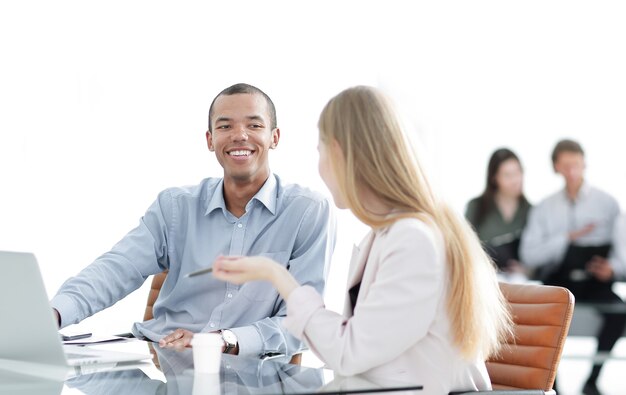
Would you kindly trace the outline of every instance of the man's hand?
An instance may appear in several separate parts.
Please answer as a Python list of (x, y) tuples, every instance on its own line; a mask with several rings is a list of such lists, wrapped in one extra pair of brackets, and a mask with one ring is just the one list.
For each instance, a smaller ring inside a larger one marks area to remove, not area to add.
[(600, 281), (605, 282), (609, 281), (614, 277), (614, 272), (611, 265), (609, 260), (605, 258), (597, 256), (594, 256), (591, 261), (590, 260), (586, 266), (586, 270), (595, 278)]
[[(192, 332), (184, 329), (177, 329), (172, 333), (166, 336), (158, 342), (161, 348), (173, 348), (180, 351), (185, 348), (191, 347), (191, 341), (194, 335)], [(238, 355), (239, 351), (239, 345), (237, 344), (228, 354)], [(225, 349), (225, 343), (222, 346), (222, 353)], [(219, 333), (218, 331), (214, 331), (210, 333)]]
[(53, 308), (53, 313), (56, 319), (57, 324), (60, 329), (61, 326), (61, 318), (59, 312), (57, 310)]
[(570, 241), (574, 241), (588, 234), (594, 230), (597, 224), (591, 223), (578, 230), (570, 232), (568, 236)]
[(174, 348), (180, 350), (184, 349), (186, 347), (191, 347), (191, 341), (194, 335), (191, 331), (183, 329), (177, 329), (172, 333), (166, 336), (159, 341), (159, 346), (162, 348)]

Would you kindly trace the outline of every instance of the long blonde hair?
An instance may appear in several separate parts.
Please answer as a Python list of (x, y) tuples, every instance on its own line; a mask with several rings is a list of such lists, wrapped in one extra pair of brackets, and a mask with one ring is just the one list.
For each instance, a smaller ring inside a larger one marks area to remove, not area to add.
[[(386, 227), (402, 218), (415, 217), (438, 228), (443, 235), (450, 286), (447, 298), (447, 306), (454, 341), (466, 358), (470, 359), (480, 355), (484, 357), (497, 353), (499, 346), (511, 332), (511, 318), (497, 282), (494, 266), (482, 248), (478, 239), (466, 221), (461, 219), (445, 204), (437, 199), (404, 135), (398, 119), (386, 97), (374, 88), (359, 86), (345, 90), (330, 100), (322, 111), (318, 124), (321, 142), (327, 145), (335, 140), (343, 153), (341, 160), (331, 159), (331, 167), (336, 175), (340, 192), (347, 205), (359, 220), (374, 228)], [(394, 209), (395, 215), (379, 214), (367, 210), (359, 199), (360, 192), (366, 189)]]

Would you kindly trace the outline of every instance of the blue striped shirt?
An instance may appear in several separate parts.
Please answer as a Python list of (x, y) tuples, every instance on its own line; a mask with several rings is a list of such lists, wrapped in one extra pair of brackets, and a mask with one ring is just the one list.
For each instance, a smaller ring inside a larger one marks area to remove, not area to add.
[(323, 293), (325, 276), (335, 243), (335, 225), (328, 200), (309, 190), (294, 184), (283, 184), (278, 176), (270, 175), (265, 184), (247, 204), (245, 214), (239, 218), (228, 212), (223, 196), (223, 178), (207, 178), (197, 186), (167, 189), (161, 193), (142, 218), (138, 227), (131, 231), (109, 251), (79, 273), (65, 282), (50, 303), (60, 312), (63, 327), (75, 323), (113, 304), (141, 286), (148, 276), (169, 270), (153, 310), (154, 319), (133, 324), (133, 334), (157, 341), (177, 328), (185, 328), (195, 333), (230, 328), (238, 338), (240, 355), (258, 355), (269, 352), (296, 353), (302, 348), (301, 343), (282, 328), (281, 322), (286, 313), (286, 304), (269, 282), (261, 281), (250, 282), (240, 286), (220, 281), (209, 275), (187, 278), (185, 274), (211, 265), (218, 255), (260, 255), (267, 256), (287, 267), (300, 284), (308, 284)]

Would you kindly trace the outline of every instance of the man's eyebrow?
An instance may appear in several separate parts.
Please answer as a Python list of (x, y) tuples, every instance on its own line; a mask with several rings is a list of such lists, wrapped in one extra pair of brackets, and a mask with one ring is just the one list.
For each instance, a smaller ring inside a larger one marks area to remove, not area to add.
[[(247, 120), (258, 121), (264, 122), (265, 121), (263, 117), (259, 115), (250, 115), (245, 117)], [(215, 123), (222, 122), (228, 122), (233, 120), (233, 119), (228, 117), (222, 116), (215, 118)]]
[(222, 117), (224, 116), (220, 117), (219, 117), (215, 119), (215, 123), (217, 123), (223, 121), (232, 121), (232, 119), (227, 117)]
[(265, 121), (263, 117), (259, 115), (252, 115), (245, 117), (249, 120), (254, 120), (263, 122)]

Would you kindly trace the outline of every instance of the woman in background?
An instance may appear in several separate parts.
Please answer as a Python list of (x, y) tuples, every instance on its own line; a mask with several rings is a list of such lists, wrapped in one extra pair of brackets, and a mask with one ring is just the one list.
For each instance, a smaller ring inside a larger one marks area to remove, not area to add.
[(287, 316), (282, 324), (295, 336), (304, 340), (313, 352), (339, 375), (361, 374), (370, 379), (380, 378), (424, 385), (424, 394), (446, 394), (451, 391), (485, 390), (491, 387), (484, 360), (497, 350), (502, 339), (510, 333), (510, 318), (498, 286), (494, 269), (471, 228), (434, 195), (417, 161), (408, 146), (396, 116), (384, 96), (371, 87), (354, 87), (344, 91), (329, 101), (321, 114), (319, 122), (319, 172), (339, 208), (349, 208), (358, 219), (371, 227), (371, 231), (355, 251), (350, 266), (344, 315), (325, 309), (323, 299), (312, 287), (298, 284), (284, 266), (265, 257), (220, 257), (215, 261), (213, 275), (217, 278), (239, 284), (255, 280), (271, 281), (287, 303)]
[(522, 232), (526, 224), (529, 211), (531, 206), (523, 194), (523, 171), (520, 160), (515, 153), (506, 148), (500, 148), (493, 153), (488, 163), (486, 187), (483, 193), (469, 202), (466, 209), (466, 217), (473, 226), (488, 253), (501, 271), (508, 273), (523, 273), (523, 268), (519, 261), (519, 244)]

